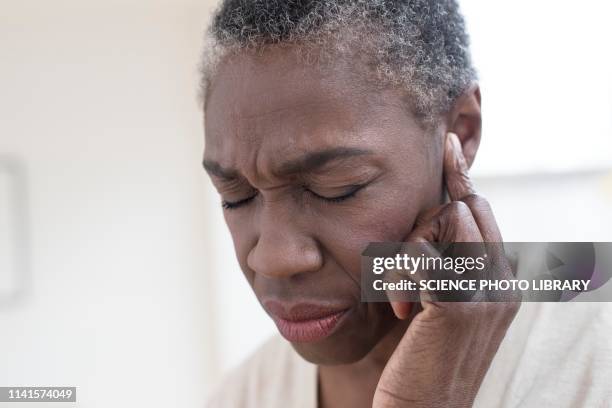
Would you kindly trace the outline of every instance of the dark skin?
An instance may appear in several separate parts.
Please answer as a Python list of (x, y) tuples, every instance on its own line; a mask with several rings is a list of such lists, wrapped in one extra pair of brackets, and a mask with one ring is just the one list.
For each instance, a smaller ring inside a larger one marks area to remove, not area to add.
[[(369, 242), (436, 239), (443, 232), (449, 240), (483, 240), (478, 222), (444, 203), (445, 179), (453, 202), (474, 194), (466, 187), (467, 169), (473, 160), (480, 140), (480, 95), (477, 85), (466, 91), (436, 126), (427, 129), (405, 104), (405, 93), (395, 89), (374, 91), (346, 66), (319, 68), (302, 65), (290, 51), (273, 48), (258, 56), (244, 54), (224, 59), (209, 89), (205, 113), (206, 143), (204, 165), (225, 203), (225, 219), (232, 235), (239, 264), (263, 307), (269, 299), (326, 303), (349, 308), (346, 320), (328, 337), (316, 342), (292, 343), (298, 354), (319, 366), (319, 407), (428, 406), (444, 392), (423, 387), (416, 395), (411, 390), (415, 384), (429, 384), (433, 378), (413, 378), (416, 371), (432, 374), (449, 360), (435, 348), (413, 360), (433, 369), (418, 370), (409, 363), (417, 329), (428, 326), (427, 316), (443, 321), (429, 311), (435, 301), (420, 305), (360, 302), (360, 253)], [(416, 337), (423, 344), (435, 343), (430, 338), (444, 336), (444, 326)], [(468, 226), (440, 232), (438, 218), (451, 225), (458, 222)], [(482, 381), (484, 362), (475, 369), (471, 383)], [(454, 145), (447, 140), (449, 130), (459, 137)], [(476, 392), (463, 392), (467, 407)], [(449, 231), (459, 231), (462, 235), (456, 238)], [(501, 322), (497, 334), (506, 332)]]

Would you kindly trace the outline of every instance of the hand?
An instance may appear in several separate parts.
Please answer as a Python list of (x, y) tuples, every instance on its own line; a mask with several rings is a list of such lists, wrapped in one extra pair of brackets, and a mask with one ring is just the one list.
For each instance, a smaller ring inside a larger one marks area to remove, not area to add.
[[(383, 371), (377, 387), (373, 401), (373, 408), (442, 407), (471, 407), (484, 377), (499, 346), (520, 305), (518, 301), (498, 303), (485, 302), (453, 303), (436, 302), (427, 296), (421, 296), (421, 310), (414, 318)], [(420, 216), (407, 241), (424, 243), (439, 242), (503, 242), (488, 201), (476, 195), (468, 175), (468, 166), (462, 152), (460, 141), (455, 134), (449, 133), (445, 141), (444, 170), (445, 181), (451, 202), (428, 211)], [(489, 266), (497, 276), (509, 278), (512, 274), (510, 266), (502, 251), (488, 252)], [(405, 319), (410, 313), (411, 303), (390, 302), (398, 318)]]

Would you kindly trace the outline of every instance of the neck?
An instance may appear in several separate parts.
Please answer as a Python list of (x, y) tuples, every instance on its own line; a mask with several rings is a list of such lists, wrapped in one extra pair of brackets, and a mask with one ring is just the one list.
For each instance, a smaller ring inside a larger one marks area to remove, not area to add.
[(384, 368), (407, 329), (410, 319), (398, 322), (384, 338), (362, 359), (355, 363), (343, 365), (322, 366), (318, 367), (319, 408), (337, 407), (342, 408), (346, 407), (357, 408), (365, 407), (370, 408), (378, 382)]

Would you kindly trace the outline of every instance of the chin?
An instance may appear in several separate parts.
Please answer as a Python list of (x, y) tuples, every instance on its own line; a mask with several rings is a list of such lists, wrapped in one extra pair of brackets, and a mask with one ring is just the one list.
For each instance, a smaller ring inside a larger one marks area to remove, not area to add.
[(309, 343), (291, 342), (292, 346), (300, 356), (311, 363), (318, 365), (341, 365), (354, 363), (362, 359), (373, 349), (377, 342), (374, 340), (366, 343), (353, 341), (349, 338), (341, 339), (336, 339), (330, 338), (323, 341), (314, 343)]

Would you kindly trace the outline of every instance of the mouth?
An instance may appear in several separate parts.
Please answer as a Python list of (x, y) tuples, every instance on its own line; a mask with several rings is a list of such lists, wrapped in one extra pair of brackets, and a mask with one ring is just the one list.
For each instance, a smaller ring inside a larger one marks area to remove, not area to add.
[(279, 331), (284, 338), (291, 342), (316, 342), (330, 336), (340, 325), (348, 313), (349, 308), (343, 307), (338, 307), (309, 303), (302, 303), (293, 305), (289, 305), (275, 301), (264, 302), (264, 306), (274, 321)]

